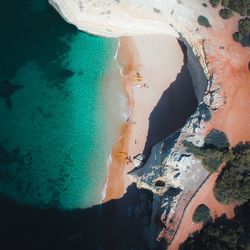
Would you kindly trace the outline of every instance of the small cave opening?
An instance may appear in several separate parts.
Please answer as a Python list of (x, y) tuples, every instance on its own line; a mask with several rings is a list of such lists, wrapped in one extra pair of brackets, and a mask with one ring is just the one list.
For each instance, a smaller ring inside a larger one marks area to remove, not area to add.
[(183, 64), (181, 69), (175, 80), (163, 93), (160, 99), (155, 107), (151, 113), (149, 119), (149, 126), (146, 143), (144, 149), (143, 153), (147, 159), (149, 157), (152, 147), (176, 131), (184, 126), (187, 120), (195, 111), (197, 109), (198, 103), (194, 88), (192, 79), (191, 74), (188, 68), (188, 49), (186, 45), (182, 41), (178, 40), (179, 44), (184, 56), (183, 60)]
[(165, 182), (161, 180), (157, 180), (155, 183), (155, 186), (158, 187), (165, 187)]

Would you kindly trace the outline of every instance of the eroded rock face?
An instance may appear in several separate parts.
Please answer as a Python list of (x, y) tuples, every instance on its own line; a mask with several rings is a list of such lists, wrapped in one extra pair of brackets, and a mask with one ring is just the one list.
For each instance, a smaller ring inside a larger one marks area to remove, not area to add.
[[(158, 215), (162, 213), (161, 220), (165, 225), (165, 229), (160, 225), (155, 225), (154, 231), (159, 241), (163, 238), (170, 242), (173, 238), (180, 222), (181, 215), (184, 211), (186, 206), (196, 192), (209, 176), (209, 172), (203, 167), (201, 161), (187, 151), (183, 144), (184, 141), (189, 141), (198, 146), (203, 146), (205, 137), (205, 123), (212, 119), (213, 112), (219, 108), (223, 103), (223, 99), (220, 94), (220, 89), (213, 80), (213, 78), (210, 74), (205, 61), (199, 60), (203, 57), (196, 56), (196, 48), (192, 47), (192, 43), (185, 42), (188, 47), (188, 65), (193, 81), (195, 93), (199, 104), (196, 111), (187, 121), (183, 128), (182, 128), (163, 140), (153, 147), (149, 158), (145, 164), (140, 168), (133, 171), (130, 175), (132, 179), (136, 182), (139, 188), (148, 189), (161, 197), (159, 199), (154, 196), (155, 208), (156, 218), (152, 218), (152, 221), (156, 221)], [(175, 190), (179, 192), (173, 192)]]
[[(187, 151), (183, 145), (183, 141), (189, 141), (198, 146), (203, 146), (205, 136), (204, 129), (205, 122), (209, 121), (212, 117), (212, 112), (217, 109), (223, 103), (223, 99), (219, 94), (219, 87), (216, 88), (216, 84), (212, 82), (212, 78), (209, 74), (206, 65), (202, 65), (194, 53), (191, 46), (189, 44), (188, 65), (190, 65), (194, 87), (197, 98), (200, 102), (196, 111), (188, 120), (183, 128), (175, 132), (171, 135), (154, 146), (152, 150), (149, 158), (142, 168), (137, 169), (130, 174), (132, 178), (137, 184), (138, 187), (148, 189), (157, 194), (162, 195), (170, 188), (179, 188), (182, 190), (189, 190), (191, 186), (207, 177), (208, 173), (202, 166), (200, 161)], [(161, 182), (161, 185), (157, 184)]]
[[(184, 127), (163, 140), (152, 148), (151, 155), (143, 167), (135, 170), (130, 175), (139, 188), (149, 189), (154, 193), (153, 210), (151, 221), (154, 233), (158, 234), (161, 230), (160, 226), (155, 224), (155, 217), (162, 213), (161, 219), (167, 227), (159, 235), (158, 239), (167, 238), (170, 242), (179, 223), (179, 217), (175, 222), (175, 228), (170, 226), (175, 219), (174, 215), (183, 213), (186, 205), (196, 191), (210, 174), (202, 167), (201, 162), (188, 152), (183, 145), (183, 141), (187, 140), (198, 146), (202, 146), (206, 135), (205, 128), (206, 122), (212, 119), (212, 114), (222, 105), (224, 101), (210, 62), (207, 58), (207, 52), (212, 54), (214, 47), (212, 42), (204, 43), (213, 40), (214, 34), (208, 34), (208, 29), (200, 27), (197, 22), (198, 16), (203, 15), (207, 17), (213, 28), (214, 24), (217, 30), (222, 29), (224, 24), (220, 20), (215, 21), (213, 12), (202, 5), (203, 2), (209, 5), (207, 0), (202, 2), (198, 0), (187, 1), (173, 0), (103, 0), (48, 0), (67, 21), (75, 25), (82, 30), (94, 34), (110, 37), (118, 37), (127, 35), (150, 34), (166, 34), (175, 36), (184, 42), (187, 47), (188, 67), (192, 77), (195, 93), (199, 104), (197, 110), (187, 121)], [(165, 235), (168, 230), (168, 236)], [(173, 235), (170, 234), (172, 229)]]

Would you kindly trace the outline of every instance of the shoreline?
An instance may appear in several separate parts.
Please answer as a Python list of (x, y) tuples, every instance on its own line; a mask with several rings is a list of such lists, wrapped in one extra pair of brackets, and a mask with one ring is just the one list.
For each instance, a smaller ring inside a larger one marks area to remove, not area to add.
[[(219, 87), (223, 103), (213, 114), (213, 118), (205, 126), (204, 131), (206, 135), (213, 129), (217, 129), (224, 132), (227, 136), (231, 147), (235, 146), (241, 142), (246, 142), (250, 140), (249, 107), (249, 101), (248, 94), (250, 91), (249, 79), (250, 80), (249, 70), (247, 67), (249, 59), (249, 52), (243, 47), (232, 39), (232, 35), (237, 28), (239, 17), (235, 16), (228, 20), (222, 20), (218, 13), (214, 11), (212, 7), (208, 7), (212, 10), (213, 19), (218, 23), (223, 22), (222, 26), (215, 29), (210, 32), (209, 36), (217, 39), (209, 39), (205, 44), (206, 48), (215, 48), (212, 50), (206, 50), (206, 57), (209, 63), (214, 76), (213, 77)], [(237, 204), (233, 203), (228, 205), (224, 205), (216, 200), (213, 193), (213, 188), (220, 171), (218, 171), (210, 176), (206, 183), (204, 184), (190, 203), (174, 239), (169, 246), (169, 249), (174, 249), (182, 243), (194, 232), (201, 229), (202, 225), (192, 223), (192, 214), (198, 205), (204, 203), (210, 207), (213, 217), (220, 216), (225, 212), (228, 218), (234, 217), (234, 209)], [(220, 50), (220, 44), (224, 44), (225, 50)], [(233, 61), (231, 55), (237, 55), (239, 56)], [(224, 64), (226, 60), (228, 63), (226, 68)], [(186, 227), (187, 224), (192, 226)]]
[[(195, 209), (201, 204), (206, 204), (209, 208), (211, 213), (211, 217), (213, 221), (217, 218), (225, 214), (228, 219), (232, 219), (234, 216), (234, 208), (236, 205), (235, 203), (229, 204), (224, 204), (217, 201), (214, 195), (211, 191), (213, 188), (217, 179), (223, 168), (225, 164), (222, 164), (217, 172), (210, 175), (208, 177), (205, 181), (196, 192), (189, 202), (188, 202), (184, 212), (182, 215), (178, 229), (176, 233), (168, 246), (168, 250), (175, 250), (187, 239), (191, 232), (200, 231), (203, 227), (203, 223), (194, 223), (192, 219)], [(184, 226), (189, 224), (189, 227)]]
[[(125, 90), (123, 84), (122, 69), (118, 61), (118, 51), (120, 47), (120, 42), (121, 41), (117, 40), (117, 47), (108, 71), (105, 75), (102, 81), (103, 87), (103, 100), (107, 115), (108, 119), (107, 120), (106, 129), (108, 134), (106, 138), (109, 138), (108, 143), (108, 153), (105, 166), (106, 168), (106, 175), (105, 179), (101, 193), (100, 204), (104, 202), (106, 195), (108, 186), (109, 176), (109, 168), (111, 164), (113, 157), (113, 149), (116, 144), (120, 140), (122, 128), (124, 125), (126, 120), (129, 115), (128, 98)], [(115, 104), (116, 109), (112, 108)], [(109, 101), (112, 100), (112, 102)]]
[[(128, 186), (132, 184), (132, 181), (127, 174), (130, 171), (135, 167), (133, 161), (128, 162), (127, 158), (130, 157), (131, 159), (138, 154), (142, 153), (146, 144), (148, 133), (150, 115), (162, 96), (164, 91), (174, 82), (183, 64), (184, 56), (176, 38), (165, 35), (152, 35), (150, 36), (122, 37), (119, 40), (120, 45), (117, 50), (117, 63), (121, 69), (121, 76), (124, 90), (128, 100), (129, 112), (130, 116), (120, 129), (120, 136), (112, 148), (112, 161), (108, 168), (107, 181), (105, 186), (106, 190), (105, 198), (101, 200), (103, 204), (109, 200), (121, 198), (126, 192)], [(171, 65), (167, 64), (171, 61)]]
[[(128, 148), (128, 141), (131, 128), (131, 122), (124, 122), (121, 126), (119, 130), (119, 135), (115, 143), (113, 144), (110, 156), (111, 161), (108, 166), (107, 173), (107, 179), (105, 185), (105, 193), (102, 199), (102, 203), (106, 202), (109, 200), (119, 198), (124, 194), (124, 190), (125, 186), (123, 176), (124, 166), (126, 163), (125, 156), (120, 152), (127, 152)], [(129, 119), (131, 116), (134, 101), (133, 96), (132, 89), (130, 89), (129, 83), (126, 78), (127, 72), (128, 69), (123, 68), (122, 62), (125, 58), (125, 56), (121, 59), (122, 41), (128, 38), (119, 38), (118, 41), (118, 45), (117, 50), (115, 55), (115, 59), (116, 63), (120, 69), (120, 75), (122, 83), (122, 86), (125, 92), (126, 97), (128, 101)], [(124, 67), (128, 67), (129, 61), (127, 57), (127, 61), (124, 61)], [(135, 54), (133, 54), (129, 59), (133, 62)], [(119, 183), (115, 181), (116, 177), (119, 181)]]

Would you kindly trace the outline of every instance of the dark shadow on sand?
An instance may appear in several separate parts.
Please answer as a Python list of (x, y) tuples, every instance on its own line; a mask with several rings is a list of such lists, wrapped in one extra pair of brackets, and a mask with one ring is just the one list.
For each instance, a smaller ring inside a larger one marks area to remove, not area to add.
[(62, 211), (54, 209), (44, 210), (17, 204), (12, 201), (2, 197), (0, 199), (0, 245), (2, 250), (14, 250), (18, 249), (33, 250), (100, 250), (128, 250), (132, 249), (137, 250), (145, 250), (149, 249), (147, 241), (149, 237), (145, 236), (145, 229), (150, 227), (152, 195), (148, 192), (143, 190), (139, 190), (132, 184), (128, 189), (126, 194), (120, 199), (111, 201), (104, 204), (85, 209), (80, 209), (69, 211)]
[(149, 128), (146, 142), (143, 153), (147, 157), (148, 157), (153, 146), (177, 130), (184, 126), (185, 122), (196, 109), (197, 107), (197, 100), (194, 91), (192, 83), (192, 79), (189, 71), (187, 65), (187, 49), (185, 45), (181, 42), (179, 42), (184, 55), (184, 64), (181, 69), (181, 72), (178, 74), (176, 79), (170, 86), (167, 90), (165, 90), (156, 106), (152, 112), (149, 119)]

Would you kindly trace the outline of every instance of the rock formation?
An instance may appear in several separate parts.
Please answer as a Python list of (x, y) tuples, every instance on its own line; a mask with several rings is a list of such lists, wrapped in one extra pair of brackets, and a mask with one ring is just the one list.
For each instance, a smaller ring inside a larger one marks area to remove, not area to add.
[[(184, 140), (191, 141), (194, 145), (202, 146), (206, 132), (206, 124), (213, 120), (213, 114), (225, 103), (224, 83), (228, 76), (220, 74), (223, 67), (227, 73), (232, 69), (241, 71), (244, 67), (245, 59), (240, 62), (234, 62), (230, 65), (225, 64), (226, 60), (231, 60), (230, 51), (235, 46), (227, 35), (234, 29), (233, 24), (225, 34), (225, 40), (221, 37), (215, 38), (215, 33), (224, 31), (225, 23), (217, 15), (216, 11), (210, 7), (208, 1), (203, 1), (208, 7), (199, 0), (186, 1), (176, 0), (108, 0), (48, 0), (67, 21), (75, 25), (81, 30), (94, 34), (109, 37), (118, 37), (127, 35), (150, 34), (170, 34), (183, 41), (187, 47), (188, 55), (188, 66), (192, 77), (195, 93), (199, 104), (195, 113), (189, 118), (184, 127), (153, 147), (149, 158), (142, 168), (137, 169), (131, 173), (131, 177), (136, 182), (138, 187), (148, 189), (155, 193), (154, 207), (162, 213), (162, 219), (166, 227), (159, 235), (158, 239), (165, 238), (171, 241), (179, 225), (184, 210), (190, 199), (210, 174), (202, 167), (201, 162), (188, 152), (183, 145)], [(205, 16), (213, 28), (206, 28), (198, 25), (197, 19), (200, 15)], [(232, 81), (236, 84), (241, 84), (239, 79), (232, 76)], [(218, 49), (223, 42), (225, 50)], [(232, 22), (237, 23), (240, 17), (236, 17)], [(244, 53), (237, 46), (238, 53)], [(157, 233), (161, 230), (155, 225)], [(247, 75), (243, 80), (249, 79)], [(158, 212), (154, 211), (153, 216)], [(249, 55), (249, 50), (245, 53)]]

